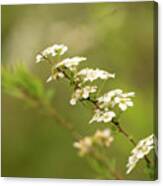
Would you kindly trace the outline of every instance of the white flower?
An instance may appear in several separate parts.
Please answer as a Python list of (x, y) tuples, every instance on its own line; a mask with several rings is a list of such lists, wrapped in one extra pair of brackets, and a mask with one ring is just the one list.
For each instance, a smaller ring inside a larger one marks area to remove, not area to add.
[(83, 81), (84, 82), (90, 81), (91, 82), (99, 78), (105, 80), (109, 78), (114, 78), (115, 76), (115, 74), (112, 74), (107, 72), (103, 70), (97, 69), (93, 70), (95, 69), (86, 68), (84, 69), (83, 69), (77, 73), (76, 77), (77, 79), (79, 78), (80, 80), (80, 77)]
[(110, 91), (102, 96), (98, 98), (97, 99), (98, 104), (101, 109), (111, 109), (115, 107), (117, 104), (118, 106), (119, 107), (121, 111), (125, 111), (128, 107), (132, 107), (133, 105), (133, 101), (131, 99), (135, 94), (134, 92), (124, 93), (123, 92), (121, 89), (117, 89)]
[(58, 45), (56, 44), (52, 46), (52, 50), (54, 50), (53, 55), (53, 56), (58, 55), (63, 55), (68, 49), (68, 47), (62, 44)]
[(128, 107), (132, 107), (134, 105), (132, 99), (129, 97), (134, 97), (135, 93), (134, 92), (130, 92), (128, 93), (124, 93), (119, 95), (114, 98), (114, 100), (115, 104), (119, 104), (118, 105), (121, 110), (121, 111), (125, 111)]
[(48, 80), (45, 82), (49, 82), (53, 80), (64, 78), (64, 73), (60, 72), (57, 72), (53, 74), (47, 79)]
[(92, 141), (91, 137), (86, 137), (82, 139), (78, 142), (75, 142), (73, 146), (78, 149), (79, 149), (79, 153), (81, 156), (85, 156), (84, 155), (89, 153), (91, 149), (92, 145)]
[(55, 44), (47, 48), (41, 52), (36, 57), (36, 63), (38, 63), (44, 60), (50, 56), (55, 57), (57, 55), (63, 55), (68, 49), (68, 47), (62, 44), (58, 45), (59, 44)]
[(41, 54), (37, 54), (39, 55), (36, 55), (36, 63), (38, 63), (42, 61), (43, 60), (43, 56)]
[(109, 147), (114, 139), (112, 135), (111, 136), (111, 131), (109, 129), (106, 129), (102, 130), (97, 130), (93, 137), (94, 142), (100, 145), (104, 146)]
[(77, 99), (75, 98), (71, 98), (70, 103), (72, 105), (76, 105), (77, 101)]
[(83, 156), (90, 153), (96, 145), (98, 145), (108, 147), (110, 146), (113, 140), (113, 135), (112, 137), (111, 133), (109, 129), (106, 129), (102, 130), (97, 130), (93, 136), (87, 136), (77, 142), (76, 142), (72, 145), (79, 150), (79, 155)]
[(73, 94), (71, 99), (70, 102), (71, 105), (75, 105), (78, 100), (83, 99), (88, 99), (86, 98), (90, 97), (91, 92), (92, 93), (95, 93), (97, 90), (97, 86), (86, 86), (82, 88), (77, 88)]
[(154, 140), (154, 136), (153, 134), (149, 136), (144, 139), (140, 140), (136, 147), (131, 151), (131, 155), (128, 160), (127, 166), (127, 170), (126, 173), (129, 174), (133, 169), (136, 165), (138, 161), (144, 157), (145, 155), (149, 154), (149, 152), (153, 149), (155, 144)]
[(94, 115), (90, 121), (89, 122), (89, 123), (98, 122), (102, 122), (106, 123), (111, 122), (114, 117), (116, 117), (116, 114), (112, 111), (106, 111), (96, 110)]
[(57, 63), (55, 67), (57, 68), (61, 67), (65, 67), (69, 69), (71, 71), (72, 71), (76, 70), (76, 66), (78, 66), (80, 62), (84, 61), (87, 59), (84, 57), (80, 57), (76, 56), (78, 57), (67, 58), (62, 61), (58, 63)]
[(126, 165), (127, 169), (126, 174), (129, 174), (133, 169), (136, 165), (139, 160), (136, 156), (130, 156), (128, 160), (127, 167)]
[(102, 96), (97, 99), (99, 107), (102, 108), (113, 107), (114, 105), (113, 100), (112, 102), (112, 98), (113, 98), (118, 95), (122, 94), (123, 91), (120, 89), (114, 89), (116, 90), (112, 90)]

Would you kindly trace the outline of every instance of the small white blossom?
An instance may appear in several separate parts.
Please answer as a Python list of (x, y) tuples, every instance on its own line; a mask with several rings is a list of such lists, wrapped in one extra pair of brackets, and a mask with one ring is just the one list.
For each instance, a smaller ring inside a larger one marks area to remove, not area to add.
[(116, 89), (111, 91), (110, 91), (97, 99), (99, 107), (103, 109), (104, 108), (111, 107), (115, 106), (114, 105), (112, 98), (114, 98), (116, 96), (121, 95), (123, 91), (120, 89)]
[(56, 44), (52, 46), (53, 49), (55, 53), (53, 53), (53, 57), (55, 55), (63, 55), (66, 51), (67, 53), (68, 47), (62, 44), (58, 45)]
[(119, 107), (121, 111), (125, 111), (128, 107), (132, 107), (133, 105), (133, 101), (131, 99), (135, 94), (134, 92), (124, 93), (123, 92), (121, 89), (117, 89), (110, 91), (102, 96), (98, 98), (97, 99), (98, 104), (101, 109), (105, 109), (107, 108), (111, 109), (115, 106), (118, 105), (118, 107)]
[(82, 139), (78, 142), (75, 142), (73, 146), (78, 149), (79, 149), (79, 155), (83, 156), (87, 154), (91, 151), (92, 145), (92, 141), (91, 137), (86, 137)]
[(114, 100), (115, 104), (119, 104), (118, 105), (121, 110), (121, 111), (125, 111), (128, 107), (132, 107), (134, 105), (132, 99), (130, 98), (135, 96), (135, 93), (134, 92), (130, 92), (128, 93), (123, 93), (115, 97)]
[(49, 82), (53, 80), (60, 79), (64, 78), (64, 76), (65, 78), (64, 73), (60, 72), (57, 72), (53, 74), (47, 79), (46, 83), (47, 82)]
[(43, 60), (43, 56), (41, 54), (37, 54), (39, 55), (36, 55), (36, 63), (38, 63), (42, 61)]
[(102, 111), (98, 109), (95, 111), (94, 117), (93, 115), (92, 119), (88, 122), (90, 123), (97, 122), (102, 122), (106, 123), (111, 122), (114, 117), (116, 117), (116, 114), (112, 111)]
[(134, 168), (139, 160), (136, 156), (130, 156), (128, 160), (127, 167), (126, 165), (127, 169), (126, 174), (129, 174)]
[(59, 44), (55, 44), (47, 48), (41, 52), (36, 57), (36, 63), (38, 63), (44, 60), (50, 56), (55, 57), (57, 55), (62, 55), (68, 50), (67, 46), (66, 46), (62, 44), (58, 45)]
[(93, 70), (95, 69), (85, 68), (78, 72), (76, 77), (77, 79), (79, 78), (80, 80), (80, 77), (83, 81), (84, 82), (90, 81), (91, 82), (99, 78), (100, 79), (106, 80), (106, 79), (110, 78), (114, 78), (115, 76), (115, 74), (112, 74), (107, 72), (103, 70), (97, 69)]
[(109, 147), (114, 139), (112, 135), (111, 136), (111, 131), (109, 129), (106, 129), (102, 130), (97, 130), (93, 137), (93, 140), (98, 144), (104, 146)]
[(71, 71), (72, 71), (76, 70), (76, 66), (78, 66), (80, 62), (84, 61), (88, 58), (82, 57), (80, 57), (76, 56), (78, 57), (67, 58), (62, 61), (58, 63), (57, 63), (55, 67), (57, 68), (61, 67), (65, 67), (69, 69)]
[(114, 102), (115, 100), (116, 105), (117, 103), (118, 105), (121, 110), (121, 111), (125, 111), (128, 107), (132, 107), (133, 105), (133, 100), (132, 102), (131, 98), (125, 98), (115, 97)]
[(82, 99), (86, 99), (91, 96), (90, 95), (90, 94), (95, 93), (97, 90), (97, 86), (86, 86), (82, 88), (77, 88), (73, 94), (71, 99), (70, 102), (71, 105), (75, 105), (76, 104), (78, 100)]
[(103, 130), (97, 130), (94, 135), (90, 136), (87, 136), (77, 142), (76, 142), (72, 145), (79, 150), (79, 155), (82, 156), (89, 154), (91, 152), (93, 152), (93, 148), (97, 145), (103, 146), (105, 147), (109, 147), (111, 144), (114, 138), (113, 137), (111, 134), (111, 133), (109, 129), (105, 129)]
[(128, 160), (127, 166), (127, 170), (126, 173), (129, 174), (133, 169), (136, 165), (138, 161), (144, 157), (145, 155), (149, 154), (149, 152), (153, 149), (155, 144), (154, 140), (154, 136), (153, 134), (149, 136), (144, 139), (140, 140), (136, 147), (131, 151), (131, 155)]

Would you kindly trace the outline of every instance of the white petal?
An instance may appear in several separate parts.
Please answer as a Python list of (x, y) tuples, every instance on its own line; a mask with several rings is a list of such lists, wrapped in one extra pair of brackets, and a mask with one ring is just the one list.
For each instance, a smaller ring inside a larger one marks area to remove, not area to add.
[(120, 101), (121, 101), (119, 97), (115, 97), (114, 99), (115, 103), (120, 103)]
[(71, 105), (76, 105), (77, 100), (75, 99), (71, 99), (70, 102)]
[(127, 108), (126, 104), (122, 103), (121, 104), (120, 102), (119, 107), (122, 111), (125, 111)]
[(38, 54), (36, 57), (36, 63), (37, 63), (41, 62), (42, 58), (42, 55)]
[(47, 79), (46, 83), (47, 81), (47, 83), (53, 80), (52, 76), (51, 76)]
[(127, 106), (132, 107), (134, 105), (132, 101), (128, 101), (126, 102)]

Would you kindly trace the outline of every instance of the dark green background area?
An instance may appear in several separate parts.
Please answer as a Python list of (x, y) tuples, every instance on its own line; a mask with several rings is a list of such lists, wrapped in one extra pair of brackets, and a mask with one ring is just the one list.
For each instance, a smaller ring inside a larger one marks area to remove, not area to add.
[[(132, 91), (136, 92), (136, 96), (134, 100), (134, 107), (128, 110), (122, 115), (121, 120), (122, 126), (133, 135), (137, 141), (153, 133), (156, 126), (154, 114), (154, 66), (156, 62), (154, 58), (154, 2), (131, 3), (101, 3), (79, 4), (62, 4), (40, 5), (7, 5), (2, 6), (2, 64), (13, 64), (17, 62), (22, 62), (26, 63), (32, 73), (41, 78), (46, 87), (54, 87), (55, 91), (55, 96), (53, 100), (53, 105), (60, 114), (69, 121), (84, 135), (92, 134), (98, 128), (109, 127), (109, 124), (99, 124), (89, 125), (88, 122), (92, 115), (90, 111), (79, 104), (74, 107), (70, 106), (69, 101), (72, 91), (66, 82), (63, 81), (46, 84), (46, 80), (50, 73), (48, 66), (44, 63), (40, 64), (35, 64), (35, 57), (37, 52), (54, 43), (63, 43), (69, 47), (69, 52), (67, 56), (86, 56), (88, 59), (84, 66), (97, 67), (116, 73), (116, 79), (107, 81), (103, 92), (115, 88), (121, 88), (127, 91)], [(39, 114), (37, 110), (29, 108), (22, 102), (9, 96), (2, 94), (2, 176), (17, 177), (39, 177), (62, 178), (96, 178), (96, 174), (91, 169), (85, 160), (77, 156), (76, 150), (72, 147), (73, 141), (68, 131), (57, 126), (55, 121)], [(111, 148), (108, 149), (110, 156), (116, 158), (116, 165), (118, 170), (122, 170), (122, 175), (125, 175), (127, 159), (131, 151), (132, 147), (123, 136), (117, 135)], [(145, 161), (141, 161), (130, 175), (126, 176), (126, 179), (135, 179), (146, 180), (150, 178), (141, 170), (145, 165)]]

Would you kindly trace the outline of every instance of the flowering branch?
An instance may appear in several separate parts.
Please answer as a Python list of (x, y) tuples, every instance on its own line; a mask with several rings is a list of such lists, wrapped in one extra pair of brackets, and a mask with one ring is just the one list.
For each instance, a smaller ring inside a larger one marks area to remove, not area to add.
[[(118, 122), (112, 121), (117, 127), (120, 133), (121, 133), (130, 141), (133, 146), (136, 146), (136, 143), (132, 136), (131, 136), (122, 128)], [(147, 164), (147, 166), (151, 167), (150, 166), (150, 162), (151, 163), (147, 156), (145, 154), (144, 158)]]
[[(78, 131), (73, 127), (73, 125), (66, 120), (61, 116), (58, 113), (55, 109), (51, 104), (51, 98), (54, 92), (54, 91), (50, 89), (46, 91), (42, 85), (42, 82), (35, 76), (30, 73), (27, 69), (25, 65), (21, 64), (16, 64), (13, 68), (9, 68), (3, 67), (2, 70), (2, 85), (4, 89), (3, 90), (7, 93), (24, 101), (29, 104), (29, 106), (35, 108), (40, 111), (41, 114), (45, 114), (51, 117), (55, 120), (58, 125), (68, 130), (71, 134), (74, 140), (78, 140), (82, 138), (82, 137)], [(104, 165), (102, 164), (102, 160), (97, 158), (94, 153), (89, 154), (89, 155), (91, 159), (97, 160), (101, 167), (102, 166), (104, 166), (108, 170), (105, 172), (110, 172), (114, 178), (118, 179), (118, 174), (112, 169), (108, 166), (106, 167), (107, 162), (104, 163)], [(106, 141), (106, 144), (109, 145), (109, 139), (113, 139), (108, 136), (108, 141)], [(99, 153), (99, 157), (103, 157), (101, 153)], [(104, 178), (107, 178), (107, 174), (105, 175), (106, 177)]]
[[(149, 152), (155, 147), (155, 138), (153, 134), (149, 136), (144, 139), (140, 140), (136, 146), (131, 152), (131, 155), (128, 160), (127, 169), (128, 167), (127, 174), (129, 174), (131, 172), (136, 165), (139, 160), (143, 158), (145, 158), (145, 159), (147, 163), (147, 168), (151, 169), (152, 167), (149, 160), (146, 155), (150, 153)], [(151, 174), (150, 175), (151, 177)], [(153, 175), (152, 176), (153, 178)]]
[[(126, 93), (119, 89), (115, 89), (110, 91), (106, 93), (100, 97), (97, 97), (97, 93), (98, 87), (97, 85), (92, 85), (93, 82), (98, 79), (105, 80), (112, 78), (115, 78), (115, 74), (110, 73), (106, 71), (98, 69), (85, 68), (79, 70), (78, 65), (87, 59), (84, 57), (77, 57), (67, 58), (57, 62), (58, 63), (54, 63), (54, 57), (63, 55), (67, 51), (67, 47), (63, 45), (54, 45), (49, 47), (36, 56), (36, 62), (46, 61), (45, 59), (51, 63), (52, 67), (51, 74), (47, 81), (55, 80), (64, 78), (69, 80), (71, 86), (73, 86), (74, 92), (70, 101), (70, 105), (75, 105), (79, 102), (88, 101), (94, 105), (94, 114), (92, 118), (89, 122), (90, 124), (95, 122), (98, 123), (113, 123), (117, 127), (118, 131), (126, 137), (135, 147), (137, 149), (136, 143), (132, 137), (120, 126), (119, 119), (121, 113), (125, 111), (130, 107), (134, 106), (132, 99), (135, 95), (134, 91)], [(127, 173), (131, 171), (138, 161), (140, 159), (144, 158), (147, 163), (147, 167), (151, 167), (150, 164), (151, 164), (150, 160), (146, 156), (150, 151), (153, 147), (153, 145), (151, 149), (149, 144), (154, 144), (150, 142), (141, 146), (141, 150), (136, 150), (136, 157), (134, 153), (134, 158), (137, 157), (135, 161), (126, 165), (131, 165), (127, 171)], [(141, 152), (141, 156), (137, 155), (137, 153)], [(81, 151), (85, 148), (83, 145)], [(139, 147), (139, 142), (138, 145)]]
[(103, 149), (104, 147), (106, 148), (110, 147), (114, 139), (112, 135), (111, 136), (111, 132), (109, 129), (105, 129), (103, 130), (97, 130), (95, 134), (92, 136), (87, 136), (77, 142), (74, 143), (74, 147), (78, 149), (79, 151), (79, 155), (82, 156), (89, 156), (98, 162), (101, 166), (105, 168), (108, 173), (109, 170), (109, 172), (114, 178), (118, 179), (122, 179), (122, 176), (120, 175), (109, 166), (107, 158), (106, 158), (104, 153), (101, 153), (97, 150), (102, 147)]

